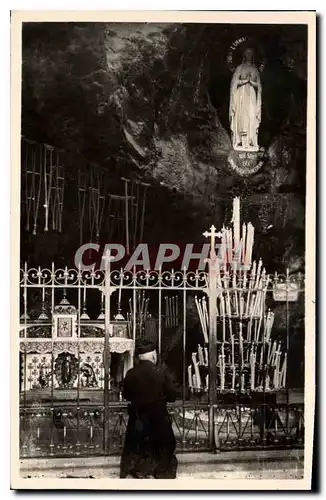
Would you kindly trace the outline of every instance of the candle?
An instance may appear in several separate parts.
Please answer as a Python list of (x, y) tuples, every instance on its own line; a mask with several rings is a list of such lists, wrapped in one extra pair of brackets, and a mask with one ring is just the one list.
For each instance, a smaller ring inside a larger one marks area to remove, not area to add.
[(206, 388), (205, 386), (206, 390), (207, 391), (208, 391), (209, 385), (209, 375), (207, 374), (205, 378)]
[(83, 294), (83, 301), (85, 305), (86, 302), (86, 285), (84, 285)]
[(204, 347), (205, 357), (205, 366), (208, 366), (208, 351), (207, 347)]
[(197, 389), (197, 384), (196, 386), (197, 382), (196, 377), (194, 374), (192, 377), (192, 387), (195, 389)]
[(244, 265), (246, 262), (245, 263), (246, 248), (246, 225), (247, 224), (243, 223), (242, 230), (242, 248), (241, 261)]
[(240, 298), (240, 315), (241, 319), (244, 313), (244, 298), (242, 295)]
[(233, 201), (233, 224), (234, 240), (234, 244), (235, 248), (237, 248), (240, 240), (240, 199), (239, 197), (235, 197)]
[(204, 364), (203, 350), (201, 346), (199, 344), (198, 346), (198, 355), (199, 363), (200, 365), (204, 365), (205, 363)]
[(192, 368), (190, 364), (188, 367), (188, 384), (189, 388), (192, 388)]
[(254, 379), (255, 373), (254, 364), (254, 360), (253, 353), (251, 353), (250, 356), (251, 373), (251, 389), (253, 392), (254, 388)]
[(120, 274), (120, 286), (119, 288), (118, 303), (120, 309), (121, 300), (121, 296), (123, 280), (123, 270), (121, 267)]
[[(221, 386), (221, 390), (224, 390), (225, 382), (225, 356), (223, 353), (221, 357), (222, 365), (222, 371)], [(223, 345), (222, 348), (223, 350)]]
[(201, 387), (201, 379), (199, 370), (197, 361), (195, 364), (195, 373), (197, 384), (197, 388), (200, 389)]
[(232, 369), (232, 389), (234, 392), (235, 388), (235, 367), (233, 364)]
[(239, 343), (240, 351), (241, 361), (241, 365), (242, 367), (244, 363), (243, 354), (243, 345), (242, 328), (242, 322), (240, 322), (239, 329)]
[(260, 361), (259, 365), (261, 369), (262, 368), (263, 358), (264, 346), (262, 345), (260, 345), (260, 351), (261, 349), (260, 356)]
[(285, 387), (286, 385), (286, 381), (287, 365), (287, 353), (285, 353), (284, 361), (283, 366), (283, 370), (282, 368), (283, 373), (282, 382), (282, 386)]

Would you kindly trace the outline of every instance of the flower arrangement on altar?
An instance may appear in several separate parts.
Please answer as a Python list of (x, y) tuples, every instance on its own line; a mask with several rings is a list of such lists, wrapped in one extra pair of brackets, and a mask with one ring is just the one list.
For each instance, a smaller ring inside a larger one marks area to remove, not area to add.
[(242, 226), (242, 238), (240, 238), (240, 202), (238, 197), (233, 200), (233, 229), (223, 228), (217, 235), (221, 237), (220, 256), (215, 263), (215, 269), (217, 276), (217, 302), (216, 306), (217, 338), (216, 346), (210, 345), (209, 334), (209, 318), (207, 300), (205, 296), (201, 298), (194, 297), (204, 339), (204, 347), (199, 345), (197, 352), (192, 354), (192, 364), (188, 366), (188, 386), (191, 391), (205, 393), (209, 388), (208, 361), (209, 349), (217, 348), (217, 391), (247, 392), (262, 391), (276, 391), (286, 387), (287, 353), (283, 351), (281, 342), (270, 340), (274, 321), (274, 314), (266, 306), (266, 296), (270, 279), (260, 259), (258, 263), (251, 262), (254, 239), (254, 228), (250, 223)]

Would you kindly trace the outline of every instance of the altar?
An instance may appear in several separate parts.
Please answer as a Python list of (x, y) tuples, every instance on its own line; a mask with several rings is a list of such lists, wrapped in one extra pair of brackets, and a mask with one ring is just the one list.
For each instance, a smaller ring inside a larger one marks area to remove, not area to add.
[[(25, 317), (21, 318), (20, 331), (20, 376), (21, 391), (49, 394), (52, 390), (55, 400), (57, 391), (90, 390), (88, 389), (104, 391), (104, 366), (103, 362), (104, 346), (104, 319), (91, 320), (86, 318), (78, 320), (78, 311), (64, 296), (60, 303), (54, 307), (52, 318), (43, 313), (38, 319), (34, 320)], [(122, 381), (127, 372), (133, 365), (134, 340), (128, 337), (128, 324), (121, 315), (117, 319), (113, 319), (110, 323), (109, 351), (110, 355), (110, 368), (109, 389), (119, 397)]]

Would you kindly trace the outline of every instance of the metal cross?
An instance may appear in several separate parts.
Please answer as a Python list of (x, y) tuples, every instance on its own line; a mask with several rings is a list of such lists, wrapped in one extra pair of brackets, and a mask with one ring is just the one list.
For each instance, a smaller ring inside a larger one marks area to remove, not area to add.
[(216, 229), (214, 225), (213, 224), (210, 228), (211, 232), (206, 231), (206, 232), (202, 234), (206, 237), (210, 237), (211, 239), (211, 254), (215, 253), (215, 238), (220, 238), (222, 237), (222, 233), (219, 231), (220, 232), (216, 232)]

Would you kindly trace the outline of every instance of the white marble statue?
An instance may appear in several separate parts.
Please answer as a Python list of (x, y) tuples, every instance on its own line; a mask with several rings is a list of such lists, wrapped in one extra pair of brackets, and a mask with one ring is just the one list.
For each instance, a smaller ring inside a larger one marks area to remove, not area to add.
[(234, 150), (251, 151), (259, 151), (258, 140), (258, 131), (261, 119), (261, 104), (262, 100), (261, 96), (262, 92), (259, 71), (255, 66), (253, 60), (253, 51), (249, 48), (245, 50), (242, 62), (235, 70), (232, 78), (230, 92), (230, 105), (229, 110), (230, 126), (232, 133), (232, 142)]

